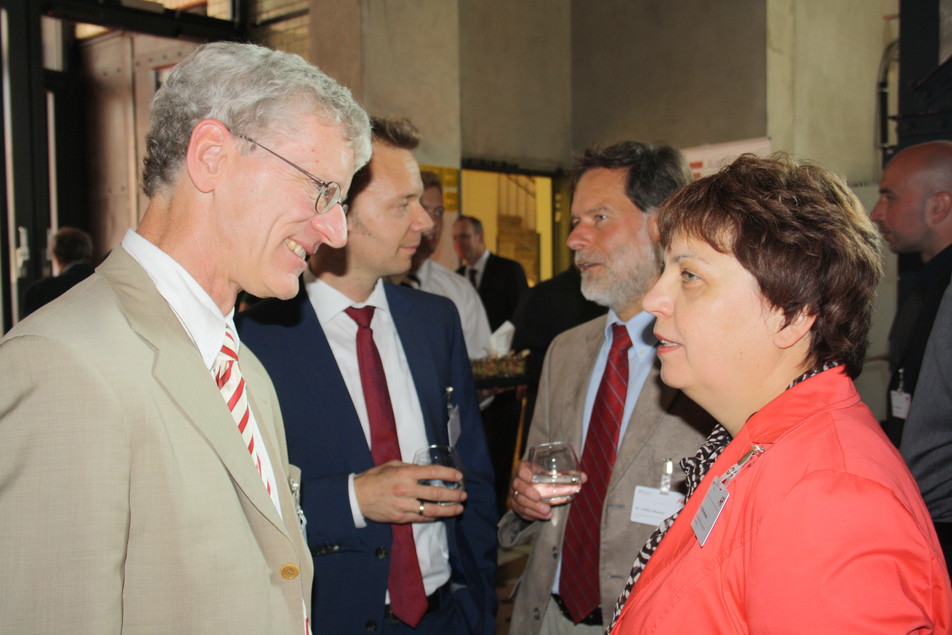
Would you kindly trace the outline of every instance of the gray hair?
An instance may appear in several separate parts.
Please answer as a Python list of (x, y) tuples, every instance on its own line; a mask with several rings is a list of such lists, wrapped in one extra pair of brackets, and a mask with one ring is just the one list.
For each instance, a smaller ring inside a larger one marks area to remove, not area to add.
[(629, 199), (645, 212), (652, 213), (679, 188), (691, 181), (691, 175), (686, 161), (680, 151), (669, 145), (623, 141), (604, 148), (597, 146), (590, 147), (576, 158), (570, 174), (570, 186), (573, 194), (580, 179), (587, 171), (598, 168), (627, 170), (626, 193)]
[(370, 124), (368, 115), (354, 99), (349, 90), (297, 55), (250, 44), (230, 42), (216, 42), (201, 46), (178, 64), (152, 100), (147, 148), (143, 172), (144, 192), (150, 198), (159, 190), (174, 184), (186, 153), (193, 128), (202, 119), (210, 118), (218, 120), (234, 132), (251, 136), (262, 130), (278, 125), (292, 114), (311, 112), (328, 118), (332, 124), (341, 126), (344, 138), (353, 151), (356, 169), (366, 164), (371, 156)]

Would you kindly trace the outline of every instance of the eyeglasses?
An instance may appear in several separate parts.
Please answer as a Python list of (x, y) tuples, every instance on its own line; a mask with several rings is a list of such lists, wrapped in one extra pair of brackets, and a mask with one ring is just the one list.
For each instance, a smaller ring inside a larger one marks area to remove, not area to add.
[(305, 175), (314, 182), (318, 189), (318, 194), (315, 204), (315, 212), (319, 215), (325, 214), (340, 202), (341, 188), (336, 182), (330, 181), (330, 182), (320, 179), (291, 161), (246, 135), (233, 133), (237, 137), (249, 142), (261, 148), (276, 157)]

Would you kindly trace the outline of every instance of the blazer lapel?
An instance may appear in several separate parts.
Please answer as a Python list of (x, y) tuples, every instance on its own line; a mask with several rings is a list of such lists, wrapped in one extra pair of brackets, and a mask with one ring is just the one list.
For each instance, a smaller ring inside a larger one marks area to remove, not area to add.
[(590, 323), (591, 327), (584, 332), (581, 337), (571, 339), (575, 344), (565, 357), (578, 360), (582, 363), (577, 367), (566, 366), (559, 369), (560, 375), (568, 374), (569, 378), (566, 382), (557, 379), (554, 383), (556, 387), (566, 386), (572, 388), (559, 395), (554, 403), (558, 404), (558, 412), (550, 412), (550, 416), (559, 423), (559, 427), (553, 430), (555, 437), (572, 445), (580, 460), (583, 451), (582, 432), (586, 397), (590, 381), (604, 336), (605, 318), (601, 317)]
[[(625, 473), (629, 468), (662, 421), (678, 391), (666, 386), (660, 380), (660, 361), (656, 359), (639, 395), (617, 454), (612, 476), (608, 488), (608, 492), (624, 480)], [(662, 473), (659, 465), (658, 474)]]
[(424, 319), (413, 319), (414, 304), (398, 292), (393, 285), (386, 284), (385, 288), (392, 317), (413, 378), (422, 412), (429, 442), (435, 444), (448, 444), (447, 415), (443, 403), (435, 396), (443, 394), (447, 386), (439, 386), (440, 376), (435, 365), (431, 347), (426, 340), (425, 331), (417, 326), (426, 323)]
[[(279, 445), (275, 432), (275, 422), (272, 414), (278, 410), (278, 406), (272, 402), (262, 383), (265, 378), (254, 372), (253, 377), (245, 376), (249, 381), (248, 397), (250, 407), (258, 424), (260, 434), (278, 480), (278, 497), (281, 508), (281, 516), (288, 521), (296, 516), (296, 512), (289, 487), (291, 481), (282, 482), (282, 478), (289, 479), (289, 474), (282, 475), (284, 471), (282, 466), (286, 461), (286, 456)], [(243, 364), (242, 359), (250, 361), (248, 354), (242, 354), (243, 346), (239, 352), (239, 364)], [(250, 363), (245, 362), (243, 369), (249, 367)]]
[[(179, 406), (179, 411), (209, 444), (230, 474), (237, 487), (242, 490), (252, 504), (280, 530), (287, 532), (253, 464), (237, 430), (234, 421), (191, 339), (141, 266), (120, 247), (114, 250), (114, 256), (98, 270), (109, 280), (123, 305), (131, 326), (155, 351), (154, 377), (166, 392), (170, 400)], [(261, 410), (255, 409), (256, 418)], [(279, 455), (271, 455), (275, 461)]]

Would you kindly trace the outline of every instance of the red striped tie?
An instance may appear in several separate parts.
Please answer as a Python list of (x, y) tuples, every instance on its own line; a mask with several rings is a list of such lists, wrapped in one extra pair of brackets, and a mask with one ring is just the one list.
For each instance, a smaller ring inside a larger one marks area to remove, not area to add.
[(625, 325), (614, 323), (613, 337), (607, 363), (594, 403), (579, 469), (587, 474), (589, 480), (581, 489), (570, 510), (563, 542), (563, 558), (559, 586), (559, 594), (577, 624), (600, 605), (599, 559), (600, 553), (600, 523), (607, 487), (611, 477), (627, 393), (628, 375), (628, 350), (632, 344)]
[(238, 362), (236, 338), (230, 326), (226, 325), (225, 340), (212, 368), (216, 382), (227, 405), (237, 425), (238, 429), (267, 490), (270, 496), (272, 489), (272, 485), (263, 470), (260, 457), (256, 448), (259, 442), (254, 435), (254, 431), (250, 423), (250, 411), (247, 398), (245, 382), (241, 374)]

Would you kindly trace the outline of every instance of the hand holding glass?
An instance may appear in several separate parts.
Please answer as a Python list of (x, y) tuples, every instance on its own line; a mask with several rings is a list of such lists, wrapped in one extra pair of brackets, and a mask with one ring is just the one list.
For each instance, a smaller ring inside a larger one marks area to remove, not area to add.
[[(456, 469), (462, 473), (463, 469), (461, 460), (456, 450), (452, 446), (433, 445), (415, 452), (413, 463), (417, 465), (439, 465)], [(446, 481), (439, 479), (424, 479), (417, 482), (422, 485), (441, 487), (464, 490), (464, 478), (459, 481)], [(440, 505), (457, 504), (453, 502), (428, 501)]]
[(561, 442), (551, 442), (533, 446), (529, 451), (527, 460), (533, 473), (532, 482), (536, 490), (540, 493), (543, 501), (551, 505), (559, 505), (564, 504), (574, 499), (581, 486), (581, 482), (577, 458), (573, 449), (569, 444)]

